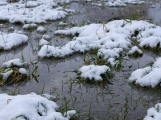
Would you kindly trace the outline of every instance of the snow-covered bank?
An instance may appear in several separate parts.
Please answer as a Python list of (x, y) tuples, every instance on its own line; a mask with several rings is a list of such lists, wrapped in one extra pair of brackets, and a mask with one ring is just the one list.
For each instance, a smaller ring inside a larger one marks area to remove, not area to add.
[(34, 93), (30, 93), (32, 94), (22, 95), (12, 96), (5, 94), (0, 94), (0, 119), (3, 120), (9, 120), (14, 119), (18, 120), (22, 119), (35, 120), (69, 120), (72, 115), (76, 113), (76, 111), (74, 110), (67, 111), (67, 113), (63, 113), (67, 116), (65, 118), (61, 113), (56, 111), (58, 109), (58, 105), (54, 102), (49, 100), (48, 99)]

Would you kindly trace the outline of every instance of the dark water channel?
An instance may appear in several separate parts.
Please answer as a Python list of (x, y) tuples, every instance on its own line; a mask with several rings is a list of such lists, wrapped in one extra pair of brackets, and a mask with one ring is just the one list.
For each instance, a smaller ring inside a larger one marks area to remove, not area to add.
[[(41, 59), (40, 61), (37, 55), (40, 48), (38, 46), (38, 42), (41, 38), (43, 34), (37, 33), (36, 30), (30, 31), (25, 31), (22, 29), (22, 25), (18, 25), (6, 23), (0, 29), (7, 32), (9, 26), (17, 30), (21, 30), (25, 32), (30, 38), (28, 43), (14, 50), (0, 52), (0, 65), (2, 65), (3, 61), (7, 61), (13, 58), (20, 58), (24, 57), (25, 62), (34, 63), (30, 65), (30, 70), (33, 70), (37, 65), (38, 67), (37, 73), (41, 76), (37, 77), (37, 82), (33, 77), (30, 81), (19, 86), (20, 92), (21, 94), (25, 94), (33, 92), (41, 94), (44, 85), (45, 83), (44, 93), (52, 94), (58, 98), (56, 102), (59, 106), (65, 98), (70, 101), (68, 107), (75, 110), (79, 111), (83, 120), (87, 119), (106, 120), (121, 120), (125, 119), (130, 120), (139, 120), (143, 118), (146, 114), (146, 107), (152, 107), (161, 100), (160, 91), (149, 90), (131, 85), (127, 82), (130, 75), (133, 70), (146, 66), (150, 62), (155, 60), (153, 59), (159, 56), (150, 51), (145, 51), (143, 56), (138, 58), (125, 58), (127, 59), (124, 63), (124, 68), (120, 71), (114, 71), (115, 75), (111, 80), (114, 85), (100, 85), (84, 83), (78, 83), (74, 81), (77, 76), (74, 72), (68, 72), (79, 68), (84, 65), (84, 59), (85, 54), (74, 54), (63, 59)], [(74, 22), (78, 26), (91, 23), (96, 23), (100, 22), (105, 23), (112, 19), (127, 19), (133, 18), (140, 19), (149, 20), (155, 24), (161, 25), (161, 17), (159, 14), (161, 10), (161, 2), (147, 2), (146, 4), (136, 5), (129, 5), (126, 7), (104, 7), (92, 6), (91, 3), (81, 2), (74, 2), (70, 4), (67, 4), (66, 8), (70, 8), (76, 10), (76, 14), (66, 17), (68, 18), (57, 21), (49, 21), (48, 24), (44, 24), (44, 26), (47, 30), (47, 34), (52, 37), (51, 44), (60, 46), (66, 43), (72, 39), (71, 37), (64, 37), (57, 36), (53, 34), (56, 29), (63, 29), (71, 27), (71, 25), (64, 27), (57, 27), (57, 24), (61, 21), (68, 22)], [(17, 92), (18, 88), (15, 86), (4, 86), (0, 88), (0, 93), (6, 92), (8, 93), (15, 90)], [(128, 67), (132, 65), (131, 69)], [(87, 117), (90, 115), (92, 118)]]

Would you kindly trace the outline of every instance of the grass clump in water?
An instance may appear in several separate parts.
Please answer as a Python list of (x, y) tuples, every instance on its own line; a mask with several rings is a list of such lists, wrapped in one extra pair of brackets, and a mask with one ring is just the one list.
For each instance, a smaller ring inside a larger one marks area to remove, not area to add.
[(19, 68), (13, 67), (11, 68), (1, 68), (0, 71), (0, 84), (3, 85), (10, 85), (20, 83), (26, 80), (27, 80), (28, 76), (29, 75), (25, 74), (19, 72)]
[(93, 77), (91, 80), (89, 77), (85, 77), (87, 78), (81, 76), (82, 74), (83, 73), (79, 71), (75, 72), (77, 73), (77, 78), (79, 81), (80, 82), (85, 82), (93, 84), (94, 83), (101, 83), (101, 82), (109, 84), (113, 84), (110, 79), (115, 75), (110, 71), (108, 69), (107, 71), (101, 74), (100, 75), (102, 79), (103, 80), (97, 80)]

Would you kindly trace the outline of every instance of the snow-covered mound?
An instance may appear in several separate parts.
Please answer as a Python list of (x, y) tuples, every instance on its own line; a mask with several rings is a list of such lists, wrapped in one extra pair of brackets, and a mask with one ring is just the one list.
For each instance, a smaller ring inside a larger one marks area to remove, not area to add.
[(156, 107), (149, 108), (147, 111), (147, 116), (145, 116), (144, 120), (160, 120), (161, 118), (161, 103), (158, 103), (154, 106)]
[(126, 6), (125, 1), (121, 0), (109, 0), (109, 2), (107, 2), (106, 1), (105, 6), (115, 7), (113, 6)]
[(42, 39), (39, 41), (39, 46), (41, 46), (49, 44), (50, 43), (46, 40)]
[[(11, 83), (16, 81), (13, 81), (9, 80), (8, 82), (7, 80), (11, 74), (15, 72), (13, 71), (17, 71), (17, 74), (15, 74), (15, 76), (10, 77), (11, 80), (12, 77), (16, 77), (20, 75), (18, 73), (23, 74), (25, 74), (26, 77), (27, 71), (25, 68), (22, 67), (26, 67), (28, 64), (25, 62), (23, 62), (19, 59), (13, 59), (8, 61), (3, 63), (2, 68), (0, 68), (0, 72), (1, 70), (0, 75), (1, 76), (3, 77), (1, 78), (0, 79), (1, 80), (5, 80), (7, 81), (3, 81), (4, 83), (2, 84), (6, 83), (4, 82), (9, 83), (7, 82)], [(24, 79), (26, 78), (25, 76)], [(13, 67), (15, 68), (12, 68)]]
[(0, 5), (6, 5), (7, 4), (7, 0), (1, 0), (0, 3)]
[(28, 41), (28, 37), (27, 36), (22, 34), (12, 33), (6, 34), (1, 32), (0, 35), (0, 49), (3, 50), (8, 50), (14, 47), (15, 46), (17, 46), (23, 43), (26, 43)]
[(4, 62), (2, 66), (5, 67), (9, 67), (16, 66), (21, 67), (27, 64), (25, 61), (24, 63), (19, 59), (13, 59), (11, 60), (10, 60), (6, 62)]
[(31, 23), (33, 24), (27, 24), (23, 25), (23, 29), (30, 29), (37, 28), (37, 24)]
[(59, 46), (54, 46), (46, 45), (42, 46), (38, 54), (38, 56), (43, 57), (53, 57), (51, 56), (58, 57), (63, 57), (67, 55), (73, 54), (75, 52), (82, 52), (89, 51), (92, 49), (99, 49), (99, 51), (104, 51), (106, 52), (101, 52), (105, 55), (110, 51), (106, 49), (110, 49), (115, 53), (109, 56), (115, 57), (116, 55), (118, 58), (118, 52), (115, 51), (116, 47), (118, 50), (125, 49), (129, 49), (129, 46), (131, 46), (131, 40), (129, 39), (135, 35), (138, 42), (140, 42), (140, 47), (148, 46), (152, 47), (156, 47), (159, 42), (160, 44), (161, 40), (161, 35), (159, 31), (161, 31), (161, 27), (155, 25), (144, 21), (115, 20), (110, 22), (106, 24), (94, 24), (86, 25), (82, 27), (74, 27), (70, 29), (66, 30), (59, 30), (55, 31), (55, 34), (59, 34), (72, 35), (78, 34), (78, 37), (74, 37), (72, 41), (69, 42), (65, 45), (61, 47)]
[(46, 29), (44, 27), (40, 26), (37, 28), (38, 33), (39, 32), (46, 32)]
[[(68, 3), (82, 1), (80, 0), (53, 0), (57, 3)], [(94, 0), (85, 0), (86, 2), (90, 2)]]
[(42, 0), (28, 1), (26, 2), (22, 0), (18, 1), (20, 2), (9, 4), (9, 3), (5, 5), (1, 6), (0, 7), (0, 20), (4, 20), (8, 21), (12, 23), (18, 22), (25, 23), (44, 23), (48, 20), (54, 20), (58, 19), (65, 18), (67, 14), (65, 11), (61, 10), (53, 9), (53, 4), (56, 5), (56, 3), (52, 0), (48, 0), (46, 1)]
[(143, 87), (148, 86), (154, 87), (158, 85), (159, 83), (160, 85), (161, 79), (161, 73), (160, 75), (161, 67), (161, 58), (160, 58), (156, 59), (156, 60), (152, 66), (149, 66), (144, 68), (138, 69), (133, 72), (132, 73), (129, 79), (129, 82), (135, 82), (135, 84), (138, 84)]
[(121, 0), (124, 2), (130, 4), (142, 4), (146, 2), (142, 0), (141, 0)]
[(143, 52), (136, 46), (132, 47), (132, 49), (127, 53), (130, 55), (135, 54), (133, 53), (143, 54)]
[(32, 94), (22, 95), (12, 96), (5, 94), (0, 94), (0, 116), (1, 120), (9, 120), (13, 119), (18, 120), (25, 120), (23, 119), (32, 120), (69, 120), (72, 115), (76, 113), (75, 110), (68, 111), (67, 113), (64, 113), (68, 116), (64, 117), (60, 112), (56, 112), (56, 110), (58, 107), (58, 106), (55, 102), (48, 100), (48, 99), (34, 93), (30, 93)]
[(87, 65), (89, 66), (84, 66), (79, 69), (79, 70), (81, 73), (81, 78), (87, 79), (88, 77), (90, 80), (94, 79), (96, 81), (102, 81), (103, 80), (101, 76), (102, 73), (103, 75), (106, 71), (110, 71), (110, 68), (109, 67), (105, 65), (102, 66), (96, 65), (97, 66), (93, 65)]
[(118, 48), (108, 49), (101, 48), (100, 50), (99, 48), (97, 55), (104, 58), (104, 60), (108, 59), (109, 58), (117, 58), (121, 55), (118, 54), (124, 50), (122, 48)]
[(51, 40), (52, 38), (48, 35), (44, 35), (43, 34), (42, 39), (48, 40)]

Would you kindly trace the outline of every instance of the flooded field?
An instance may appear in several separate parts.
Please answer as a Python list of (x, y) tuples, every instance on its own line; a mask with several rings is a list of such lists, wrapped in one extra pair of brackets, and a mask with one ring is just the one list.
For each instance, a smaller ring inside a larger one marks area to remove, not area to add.
[[(160, 57), (160, 52), (157, 54), (151, 50), (145, 49), (143, 56), (137, 58), (128, 56), (123, 56), (122, 68), (120, 70), (112, 69), (110, 70), (114, 73), (114, 77), (109, 80), (113, 83), (112, 84), (80, 82), (77, 78), (77, 74), (73, 71), (78, 70), (87, 63), (87, 57), (91, 58), (96, 56), (90, 52), (80, 53), (77, 52), (71, 55), (67, 56), (63, 58), (56, 58), (52, 57), (48, 58), (40, 58), (38, 55), (39, 49), (40, 51), (39, 41), (44, 34), (48, 35), (52, 38), (49, 44), (57, 46), (62, 46), (71, 41), (73, 37), (64, 35), (57, 35), (53, 33), (57, 30), (70, 28), (76, 26), (82, 26), (87, 25), (93, 23), (106, 23), (113, 20), (129, 19), (138, 20), (148, 20), (149, 22), (159, 26), (161, 26), (161, 18), (160, 14), (161, 8), (161, 1), (150, 1), (146, 0), (144, 4), (133, 5), (129, 4), (125, 7), (110, 7), (104, 6), (100, 7), (91, 5), (91, 2), (80, 1), (78, 2), (72, 2), (68, 4), (64, 4), (62, 7), (75, 10), (75, 13), (68, 16), (59, 20), (49, 21), (44, 24), (40, 24), (46, 29), (46, 33), (41, 33), (36, 31), (36, 29), (26, 30), (22, 29), (22, 24), (14, 24), (4, 21), (0, 21), (0, 23), (4, 26), (0, 26), (0, 30), (7, 33), (13, 32), (9, 30), (10, 26), (14, 28), (14, 30), (21, 31), (29, 37), (29, 41), (25, 44), (14, 48), (8, 51), (0, 51), (0, 65), (2, 65), (4, 61), (10, 60), (14, 58), (19, 58), (26, 62), (30, 64), (27, 70), (30, 75), (34, 69), (38, 66), (35, 73), (35, 77), (33, 77), (28, 81), (18, 85), (5, 85), (0, 87), (0, 93), (11, 93), (15, 92), (15, 94), (27, 94), (33, 92), (40, 94), (42, 93), (47, 93), (57, 97), (53, 100), (61, 107), (62, 111), (73, 109), (77, 111), (76, 119), (85, 120), (141, 120), (145, 117), (147, 113), (147, 109), (153, 106), (161, 101), (161, 97), (160, 88), (146, 88), (134, 85), (135, 84), (129, 84), (128, 80), (132, 72), (135, 70), (146, 66), (150, 63), (155, 61), (155, 58)], [(64, 26), (60, 26), (59, 23), (61, 21), (68, 23), (68, 24)], [(91, 65), (94, 61), (91, 60)]]

